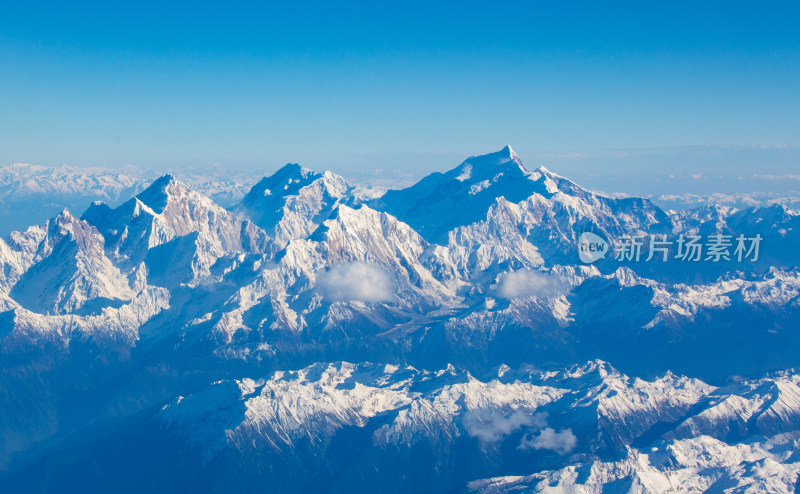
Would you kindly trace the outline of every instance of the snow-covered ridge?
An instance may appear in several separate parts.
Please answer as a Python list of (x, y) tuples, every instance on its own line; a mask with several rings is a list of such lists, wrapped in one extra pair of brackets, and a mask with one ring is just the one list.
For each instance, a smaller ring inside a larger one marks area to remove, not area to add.
[[(799, 281), (791, 250), (773, 251), (771, 260), (786, 264), (760, 273), (710, 271), (694, 282), (674, 282), (672, 277), (686, 267), (670, 263), (641, 272), (638, 266), (625, 266), (608, 273), (578, 264), (575, 245), (579, 234), (589, 229), (610, 238), (689, 226), (695, 230), (759, 228), (773, 245), (795, 243), (798, 216), (782, 207), (741, 211), (722, 209), (686, 216), (670, 216), (651, 203), (636, 198), (614, 199), (595, 194), (540, 166), (530, 173), (509, 146), (489, 155), (473, 157), (447, 173), (430, 175), (411, 188), (364, 202), (370, 196), (331, 172), (318, 173), (292, 164), (259, 181), (231, 212), (171, 175), (164, 175), (117, 208), (94, 202), (78, 220), (65, 211), (43, 226), (12, 234), (0, 244), (0, 286), (12, 305), (45, 315), (68, 314), (81, 318), (106, 308), (123, 306), (148, 286), (219, 293), (202, 307), (187, 306), (171, 324), (180, 330), (206, 324), (232, 348), (220, 349), (221, 354), (247, 354), (253, 345), (237, 346), (235, 334), (261, 334), (265, 328), (406, 338), (437, 326), (455, 347), (465, 334), (490, 339), (510, 327), (532, 329), (537, 337), (568, 350), (575, 323), (604, 322), (605, 316), (587, 306), (576, 319), (576, 292), (605, 280), (624, 292), (646, 287), (646, 295), (635, 299), (642, 317), (618, 327), (622, 335), (646, 331), (670, 340), (703, 311), (767, 306), (780, 312), (795, 310)], [(333, 292), (329, 281), (341, 271), (350, 278), (341, 278), (347, 298)], [(447, 241), (431, 242), (424, 232), (442, 231)], [(387, 280), (378, 290), (383, 295), (369, 293), (374, 280)], [(391, 213), (399, 206), (406, 223)], [(364, 269), (347, 268), (352, 263), (364, 263)]]
[[(0, 237), (14, 230), (23, 230), (34, 224), (40, 224), (66, 208), (78, 216), (92, 201), (101, 201), (112, 206), (118, 205), (144, 190), (160, 173), (156, 171), (127, 166), (121, 168), (54, 166), (45, 166), (25, 164), (12, 164), (0, 168)], [(258, 179), (257, 173), (232, 173), (226, 170), (207, 169), (203, 171), (184, 170), (174, 173), (178, 178), (224, 207), (229, 207), (238, 202)]]
[[(566, 487), (579, 484), (591, 489), (610, 482), (637, 480), (654, 492), (692, 492), (705, 489), (722, 479), (780, 490), (794, 484), (800, 465), (792, 451), (800, 442), (800, 418), (780, 412), (799, 391), (797, 373), (747, 382), (720, 389), (696, 380), (669, 374), (653, 381), (629, 378), (604, 362), (596, 361), (561, 370), (502, 369), (480, 379), (450, 367), (434, 373), (410, 367), (351, 363), (318, 364), (296, 371), (279, 371), (269, 378), (220, 382), (198, 393), (173, 400), (155, 418), (205, 451), (205, 462), (234, 450), (239, 454), (301, 455), (308, 451), (324, 456), (338, 435), (353, 429), (370, 429), (352, 448), (365, 448), (378, 456), (389, 447), (402, 451), (425, 444), (442, 455), (453, 454), (464, 444), (474, 444), (489, 458), (501, 453), (508, 462), (515, 455), (533, 465), (549, 455), (578, 465), (525, 477), (507, 477), (471, 481), (469, 489), (482, 492), (504, 492), (541, 483)], [(701, 421), (705, 416), (718, 415), (719, 404), (745, 399), (763, 401), (750, 410), (728, 408), (719, 422), (747, 420), (754, 414), (775, 421), (771, 428), (755, 429), (733, 441), (715, 424)], [(624, 457), (616, 462), (599, 460), (599, 455), (618, 442)], [(686, 427), (694, 427), (691, 435), (676, 439)], [(769, 394), (771, 387), (782, 390), (776, 400)], [(592, 474), (575, 476), (590, 464)], [(314, 466), (305, 467), (309, 475), (315, 475)], [(510, 443), (519, 444), (516, 448), (501, 448)], [(630, 444), (644, 442), (637, 448)]]
[[(69, 435), (107, 421), (144, 420), (130, 426), (168, 430), (164, 454), (200, 455), (202, 464), (224, 465), (232, 472), (270, 471), (274, 481), (283, 472), (264, 466), (278, 464), (303, 477), (325, 463), (334, 472), (349, 457), (353, 474), (364, 479), (398, 460), (410, 474), (396, 483), (411, 491), (415, 482), (429, 482), (433, 491), (447, 491), (475, 480), (474, 489), (536, 484), (545, 475), (564, 486), (581, 483), (564, 464), (599, 472), (588, 484), (633, 478), (607, 471), (636, 472), (675, 481), (656, 459), (670, 446), (739, 455), (745, 442), (789, 476), (794, 458), (783, 454), (783, 435), (798, 431), (800, 404), (796, 371), (770, 372), (800, 366), (796, 321), (800, 315), (800, 215), (782, 205), (744, 210), (716, 207), (681, 213), (665, 212), (648, 200), (597, 195), (541, 166), (530, 171), (509, 146), (380, 197), (333, 174), (288, 165), (261, 180), (227, 208), (178, 176), (166, 175), (147, 181), (128, 198), (97, 200), (85, 209), (57, 211), (39, 225), (9, 234), (0, 244), (0, 397), (13, 405), (0, 410), (0, 468), (12, 469), (74, 445)], [(586, 266), (579, 261), (575, 242), (587, 230), (612, 240), (624, 235), (740, 233), (763, 235), (762, 260), (753, 264), (620, 263), (610, 259)], [(702, 486), (704, 473), (680, 458), (675, 467)], [(512, 473), (532, 477), (478, 481)], [(735, 473), (741, 462), (715, 466)], [(498, 465), (524, 465), (511, 472)], [(728, 479), (719, 471), (707, 478)]]
[(800, 444), (800, 433), (794, 432), (767, 439), (755, 439), (750, 442), (731, 445), (707, 436), (665, 442), (644, 450), (629, 448), (622, 459), (615, 461), (595, 461), (571, 465), (558, 470), (541, 472), (528, 476), (507, 476), (474, 481), (468, 485), (468, 491), (486, 494), (529, 492), (600, 492), (622, 485), (635, 492), (682, 493), (708, 492), (723, 488), (729, 492), (793, 492), (800, 470), (796, 453)]

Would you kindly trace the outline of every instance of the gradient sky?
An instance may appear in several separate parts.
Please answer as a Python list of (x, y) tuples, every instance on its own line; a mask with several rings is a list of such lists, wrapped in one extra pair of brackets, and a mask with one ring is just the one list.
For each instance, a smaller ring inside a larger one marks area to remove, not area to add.
[(283, 162), (299, 162), (316, 169), (407, 171), (449, 168), (468, 155), (493, 151), (509, 143), (532, 165), (543, 162), (591, 177), (610, 167), (655, 176), (657, 167), (682, 166), (690, 173), (739, 175), (750, 168), (778, 175), (800, 169), (800, 6), (798, 2), (510, 2), (380, 2), (346, 3), (283, 2), (280, 6), (253, 3), (43, 2), (4, 2), (0, 3), (0, 163), (173, 167), (219, 163), (226, 166), (275, 168)]

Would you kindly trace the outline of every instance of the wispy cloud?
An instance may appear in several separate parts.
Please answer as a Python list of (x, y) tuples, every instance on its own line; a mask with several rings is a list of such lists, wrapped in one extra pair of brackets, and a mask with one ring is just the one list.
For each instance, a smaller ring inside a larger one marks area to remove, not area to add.
[(753, 177), (758, 179), (769, 180), (800, 180), (800, 175), (796, 174), (781, 174), (777, 175), (773, 174), (754, 174)]
[(550, 427), (546, 427), (537, 434), (533, 435), (526, 434), (519, 445), (519, 449), (545, 449), (554, 451), (559, 454), (563, 455), (568, 453), (574, 449), (577, 444), (577, 439), (571, 429), (569, 428), (558, 431)]
[(500, 297), (509, 299), (533, 296), (548, 297), (555, 296), (566, 291), (568, 287), (565, 283), (551, 275), (538, 271), (524, 269), (507, 273), (502, 276), (497, 286), (497, 292)]
[(539, 429), (547, 425), (546, 414), (518, 411), (506, 416), (498, 410), (488, 409), (474, 409), (466, 412), (463, 417), (462, 422), (468, 436), (477, 438), (483, 443), (493, 443), (499, 441), (506, 436), (523, 427), (533, 427)]
[(317, 279), (317, 288), (324, 298), (334, 301), (351, 301), (374, 302), (388, 301), (393, 299), (393, 281), (387, 272), (381, 268), (364, 262), (352, 262), (334, 266), (329, 271), (321, 273)]
[(463, 415), (462, 422), (465, 430), (469, 436), (479, 439), (483, 443), (496, 443), (502, 440), (507, 436), (521, 429), (528, 429), (518, 446), (519, 450), (536, 449), (547, 449), (563, 455), (572, 451), (577, 444), (577, 438), (569, 427), (558, 431), (548, 426), (548, 414), (544, 412), (531, 413), (527, 411), (518, 410), (510, 414), (505, 414), (496, 409), (470, 409)]

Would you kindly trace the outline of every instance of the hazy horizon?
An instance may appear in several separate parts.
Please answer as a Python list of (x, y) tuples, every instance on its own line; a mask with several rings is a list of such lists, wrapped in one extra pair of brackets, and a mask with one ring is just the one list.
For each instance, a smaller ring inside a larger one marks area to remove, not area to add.
[[(579, 150), (572, 152), (526, 151), (510, 143), (528, 169), (544, 166), (588, 188), (602, 193), (652, 197), (692, 194), (708, 197), (714, 194), (790, 194), (796, 199), (800, 194), (800, 175), (796, 172), (800, 157), (800, 146), (686, 146), (622, 149)], [(211, 178), (227, 175), (253, 183), (260, 177), (269, 175), (287, 163), (296, 163), (319, 172), (330, 170), (359, 185), (401, 188), (412, 184), (430, 173), (443, 172), (455, 167), (469, 157), (499, 150), (505, 144), (499, 144), (493, 148), (480, 150), (468, 149), (461, 153), (367, 153), (348, 159), (291, 160), (247, 166), (230, 166), (224, 163), (169, 164), (140, 166), (131, 163), (116, 167), (103, 164), (41, 163), (8, 163), (4, 165), (25, 164), (52, 167), (64, 165), (77, 168), (105, 168), (131, 174), (157, 175), (169, 172), (205, 175)], [(400, 160), (405, 166), (392, 166)]]
[[(699, 182), (706, 192), (794, 187), (798, 180), (745, 180), (753, 175), (790, 176), (800, 163), (800, 49), (796, 25), (800, 8), (794, 3), (777, 3), (757, 10), (746, 3), (597, 4), (586, 2), (565, 7), (509, 2), (488, 6), (467, 2), (430, 5), (378, 6), (365, 3), (258, 6), (234, 3), (222, 8), (206, 3), (117, 5), (94, 3), (67, 6), (43, 1), (35, 11), (23, 4), (0, 5), (0, 112), (0, 163), (119, 167), (127, 165), (162, 170), (219, 165), (232, 170), (274, 169), (290, 161), (355, 177), (407, 181), (455, 166), (468, 156), (488, 153), (510, 143), (531, 168), (543, 164), (588, 186), (612, 192), (649, 195), (657, 184), (667, 193), (696, 191)], [(669, 175), (709, 176), (670, 188)]]

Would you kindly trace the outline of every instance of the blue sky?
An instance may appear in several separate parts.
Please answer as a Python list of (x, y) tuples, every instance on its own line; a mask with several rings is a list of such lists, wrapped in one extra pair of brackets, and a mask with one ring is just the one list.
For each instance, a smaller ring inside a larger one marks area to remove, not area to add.
[(656, 176), (663, 166), (681, 166), (694, 173), (739, 175), (754, 167), (778, 175), (800, 169), (800, 4), (793, 2), (459, 2), (455, 3), (391, 2), (325, 4), (310, 2), (275, 5), (250, 3), (0, 2), (0, 162), (119, 166), (126, 164), (166, 168), (217, 163), (232, 167), (273, 169), (285, 162), (300, 162), (317, 169), (419, 173), (453, 166), (466, 156), (495, 150), (510, 142), (530, 165), (547, 162), (555, 169), (588, 177), (612, 170)]

